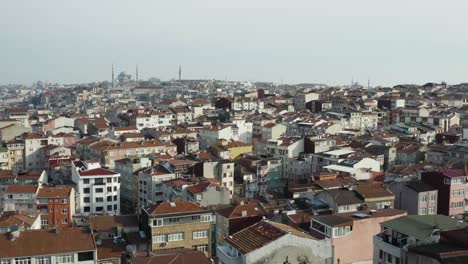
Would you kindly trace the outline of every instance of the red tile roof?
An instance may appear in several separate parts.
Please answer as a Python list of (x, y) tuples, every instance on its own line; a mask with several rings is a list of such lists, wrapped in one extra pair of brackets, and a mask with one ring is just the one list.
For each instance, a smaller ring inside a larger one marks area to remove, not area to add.
[(96, 169), (92, 169), (83, 171), (79, 171), (80, 176), (93, 176), (110, 175), (115, 175), (119, 173), (106, 169), (102, 168), (94, 168)]
[(92, 234), (88, 231), (78, 228), (64, 228), (56, 232), (53, 230), (37, 230), (21, 231), (19, 237), (12, 241), (11, 242), (9, 234), (0, 234), (0, 258), (8, 258), (32, 256), (52, 255), (54, 254), (91, 251), (95, 250), (96, 246)]
[(11, 185), (7, 186), (5, 193), (36, 193), (38, 186), (34, 185)]
[(148, 213), (149, 213), (154, 216), (160, 215), (171, 214), (185, 213), (192, 212), (196, 212), (205, 211), (205, 209), (196, 203), (192, 202), (184, 201), (176, 201), (171, 203), (167, 202), (164, 202), (157, 205), (153, 205), (148, 208)]
[(72, 188), (67, 186), (58, 186), (54, 187), (41, 187), (38, 192), (36, 197), (39, 198), (61, 198), (66, 197), (66, 198), (70, 197), (71, 192)]
[(216, 210), (216, 212), (225, 217), (230, 219), (235, 218), (239, 218), (243, 217), (242, 214), (243, 211), (246, 211), (247, 215), (245, 217), (259, 216), (263, 216), (267, 215), (267, 212), (257, 203), (250, 203), (248, 204), (239, 205), (235, 206), (232, 206)]

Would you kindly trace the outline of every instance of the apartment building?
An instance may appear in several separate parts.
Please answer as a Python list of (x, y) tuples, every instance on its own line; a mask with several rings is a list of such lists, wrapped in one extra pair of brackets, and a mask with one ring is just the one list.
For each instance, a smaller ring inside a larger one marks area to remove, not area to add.
[(202, 149), (206, 149), (211, 146), (216, 144), (220, 139), (230, 140), (234, 138), (231, 126), (223, 126), (217, 125), (219, 126), (213, 126), (201, 129), (199, 132), (200, 144), (200, 148)]
[(175, 202), (165, 202), (158, 204), (145, 207), (142, 208), (141, 221), (144, 223), (147, 236), (151, 238), (151, 243), (150, 250), (182, 248), (187, 248), (204, 252), (211, 257), (214, 253), (213, 249), (214, 235), (214, 223), (215, 221), (213, 212), (204, 208), (193, 202), (183, 201), (177, 201)]
[(211, 178), (215, 178), (222, 186), (228, 188), (231, 197), (234, 192), (234, 162), (230, 160), (209, 159), (211, 160), (206, 160), (197, 164), (194, 169), (196, 175), (200, 177)]
[(225, 245), (221, 245), (217, 247), (217, 255), (220, 264), (243, 264), (266, 263), (308, 263), (311, 259), (315, 263), (324, 264), (333, 263), (332, 246), (329, 240), (318, 240), (311, 236), (289, 226), (271, 221), (264, 220), (248, 227), (228, 237)]
[(266, 151), (269, 158), (270, 157), (277, 158), (281, 160), (282, 170), (283, 175), (282, 176), (284, 181), (290, 180), (291, 171), (289, 167), (289, 160), (293, 159), (298, 157), (300, 153), (304, 152), (304, 138), (281, 137), (275, 140), (268, 140)]
[(406, 215), (405, 211), (393, 209), (379, 209), (371, 211), (357, 211), (332, 215), (312, 216), (310, 226), (310, 235), (318, 239), (329, 239), (333, 246), (333, 251), (334, 263), (346, 264), (355, 263), (365, 263), (373, 260), (373, 236), (380, 232), (380, 223)]
[(445, 170), (421, 172), (421, 181), (438, 190), (437, 202), (438, 206), (437, 210), (438, 214), (441, 214), (450, 216), (463, 214), (465, 211), (465, 188), (467, 181), (467, 177), (463, 170), (450, 169)]
[(43, 228), (60, 227), (72, 227), (72, 217), (75, 213), (75, 193), (73, 188), (68, 186), (56, 186), (54, 187), (44, 186), (39, 188), (36, 196), (37, 206), (41, 213), (41, 225)]
[(438, 192), (437, 188), (435, 188), (423, 182), (418, 180), (403, 182), (393, 182), (388, 184), (389, 187), (395, 195), (395, 208), (405, 210), (411, 215), (433, 215), (437, 214), (437, 210)]
[(115, 171), (121, 174), (121, 187), (120, 191), (121, 199), (121, 212), (126, 214), (131, 213), (135, 213), (138, 207), (139, 189), (138, 171), (144, 168), (151, 166), (151, 160), (146, 157), (131, 157), (115, 161)]
[(72, 181), (76, 184), (75, 189), (79, 198), (78, 197), (76, 212), (83, 215), (96, 214), (104, 214), (109, 213), (120, 214), (120, 174), (110, 170), (102, 168), (98, 161), (76, 161), (72, 163)]
[(161, 111), (153, 111), (136, 115), (131, 116), (129, 120), (129, 124), (136, 126), (140, 130), (147, 128), (163, 128), (171, 126), (175, 123), (176, 119), (176, 115), (170, 111), (159, 110)]
[(373, 243), (374, 247), (373, 258), (373, 264), (380, 264), (415, 263), (408, 260), (408, 252), (412, 247), (425, 245), (436, 244), (439, 242), (441, 232), (467, 227), (467, 224), (451, 217), (443, 215), (411, 215), (404, 216), (390, 220), (381, 223), (381, 231), (373, 237)]
[(72, 264), (97, 264), (97, 250), (94, 238), (91, 232), (80, 228), (75, 227), (73, 228), (67, 228), (51, 230), (38, 230), (16, 231), (11, 232), (7, 235), (0, 236), (0, 259), (1, 263), (12, 264), (26, 264), (37, 263), (47, 264), (54, 263), (63, 264), (67, 263)]
[(39, 187), (36, 185), (11, 185), (7, 186), (3, 195), (4, 197), (4, 211), (27, 210), (32, 210), (36, 208), (36, 197)]
[(111, 169), (115, 169), (115, 161), (128, 157), (141, 156), (145, 156), (149, 154), (161, 154), (169, 152), (177, 153), (177, 146), (169, 142), (165, 143), (155, 140), (146, 140), (139, 142), (120, 142), (116, 143), (108, 141), (102, 141), (94, 144), (90, 146), (90, 158), (98, 161), (105, 167)]
[(24, 155), (25, 147), (24, 142), (17, 140), (13, 141), (11, 141), (6, 143), (5, 145), (9, 152), (10, 164), (11, 169), (14, 169), (18, 171), (25, 169)]
[(145, 206), (162, 202), (165, 200), (163, 182), (177, 178), (176, 174), (170, 171), (163, 166), (159, 164), (153, 166), (143, 170), (138, 173), (138, 208)]

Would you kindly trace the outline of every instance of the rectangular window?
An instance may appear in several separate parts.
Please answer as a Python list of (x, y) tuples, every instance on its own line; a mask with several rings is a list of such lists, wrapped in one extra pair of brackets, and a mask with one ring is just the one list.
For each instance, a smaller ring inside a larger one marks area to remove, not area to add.
[(202, 230), (204, 231), (194, 231), (192, 237), (193, 239), (197, 239), (206, 238), (208, 237), (208, 231), (206, 230)]
[(158, 243), (167, 242), (167, 236), (165, 235), (156, 235), (154, 236), (153, 237), (153, 243)]
[(55, 257), (56, 261), (57, 264), (68, 263), (73, 263), (74, 261), (73, 255), (60, 255)]
[(379, 250), (379, 259), (383, 259), (384, 256), (382, 255), (384, 255), (382, 250)]
[(68, 219), (67, 218), (63, 218), (62, 220), (62, 224), (68, 224)]
[(90, 203), (90, 197), (84, 197), (84, 203)]
[(95, 201), (96, 199), (96, 202), (104, 202), (104, 201), (103, 197), (96, 197)]
[(435, 207), (429, 207), (428, 213), (429, 215), (433, 215), (437, 213), (436, 212)]
[(18, 264), (31, 264), (31, 258), (29, 257), (25, 258), (15, 258), (15, 263)]
[(67, 199), (65, 198), (64, 198), (61, 200), (62, 204), (66, 204), (67, 203)]
[(90, 207), (89, 206), (85, 206), (83, 210), (85, 211), (83, 212), (90, 212)]
[(96, 207), (96, 211), (98, 212), (102, 212), (103, 211), (103, 207)]
[(113, 198), (114, 201), (117, 201), (117, 197), (119, 196), (115, 195)]
[(103, 193), (103, 188), (96, 188), (96, 193)]
[(212, 215), (201, 215), (201, 222), (210, 222), (212, 221), (211, 216)]
[(48, 219), (46, 218), (41, 218), (41, 226), (48, 226)]
[(168, 240), (169, 242), (174, 241), (180, 241), (184, 239), (184, 233), (182, 232), (178, 232), (180, 233), (176, 233), (170, 234), (168, 236)]
[(179, 223), (180, 222), (180, 218), (169, 218), (169, 222), (172, 223)]
[(430, 194), (430, 199), (431, 201), (435, 201), (436, 199), (436, 194)]
[(107, 187), (107, 192), (112, 192), (112, 187)]
[(90, 193), (90, 188), (84, 188), (83, 191), (85, 193)]
[(89, 184), (90, 182), (90, 180), (88, 179), (84, 179), (83, 182), (85, 184)]
[(418, 214), (422, 215), (426, 215), (427, 213), (426, 208), (420, 208), (420, 213)]
[(107, 211), (110, 212), (112, 211), (112, 205), (107, 205)]
[(426, 202), (428, 197), (426, 196), (428, 195), (422, 195), (421, 197), (421, 201), (424, 202)]
[(392, 259), (394, 257), (390, 254), (387, 254), (387, 262), (392, 263)]
[(107, 183), (112, 183), (112, 178), (110, 177), (108, 178), (107, 179)]
[(106, 200), (108, 201), (106, 202), (111, 202), (112, 200), (112, 196), (107, 196)]
[(193, 246), (193, 249), (197, 251), (206, 252), (208, 251), (208, 245), (196, 245), (198, 246)]
[(163, 226), (163, 219), (154, 219), (153, 222), (153, 226)]
[(78, 260), (79, 262), (84, 261), (90, 261), (94, 260), (94, 253), (93, 251), (90, 251), (86, 252), (82, 252), (78, 253)]
[(62, 214), (67, 214), (68, 212), (69, 211), (65, 208), (62, 208), (61, 212), (62, 210)]

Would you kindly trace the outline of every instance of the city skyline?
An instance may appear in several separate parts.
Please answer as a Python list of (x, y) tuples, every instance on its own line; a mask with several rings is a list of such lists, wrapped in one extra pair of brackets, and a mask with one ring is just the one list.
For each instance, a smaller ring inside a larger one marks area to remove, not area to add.
[(446, 82), (451, 84), (466, 82), (465, 73), (467, 68), (468, 48), (462, 45), (468, 38), (464, 33), (468, 23), (464, 17), (468, 4), (461, 1), (452, 1), (450, 6), (437, 1), (393, 1), (389, 3), (375, 3), (369, 0), (361, 0), (351, 3), (298, 1), (293, 4), (267, 1), (220, 3), (211, 0), (198, 3), (180, 2), (143, 1), (137, 4), (118, 1), (67, 3), (56, 1), (31, 2), (17, 1), (4, 3), (0, 20), (3, 27), (0, 40), (3, 45), (0, 84), (14, 83), (29, 84), (38, 80), (63, 83), (77, 83), (110, 80), (109, 65), (116, 64), (116, 73), (125, 70), (132, 75), (136, 64), (140, 67), (140, 79), (155, 77), (165, 80), (178, 79), (178, 66), (182, 65), (185, 79), (208, 79), (297, 83), (323, 83), (331, 85), (349, 84), (352, 78), (366, 84), (369, 77), (372, 85), (390, 86), (402, 83)]

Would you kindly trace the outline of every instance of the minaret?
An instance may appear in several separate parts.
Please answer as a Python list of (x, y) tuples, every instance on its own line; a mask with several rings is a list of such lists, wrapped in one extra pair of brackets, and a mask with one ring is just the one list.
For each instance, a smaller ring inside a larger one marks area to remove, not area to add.
[(139, 75), (138, 63), (136, 66), (136, 83), (138, 83), (139, 78), (138, 73)]
[(181, 80), (181, 75), (182, 71), (181, 68), (181, 64), (179, 67), (179, 83)]
[(112, 88), (114, 88), (114, 66), (112, 63), (112, 79), (111, 80), (112, 84)]

